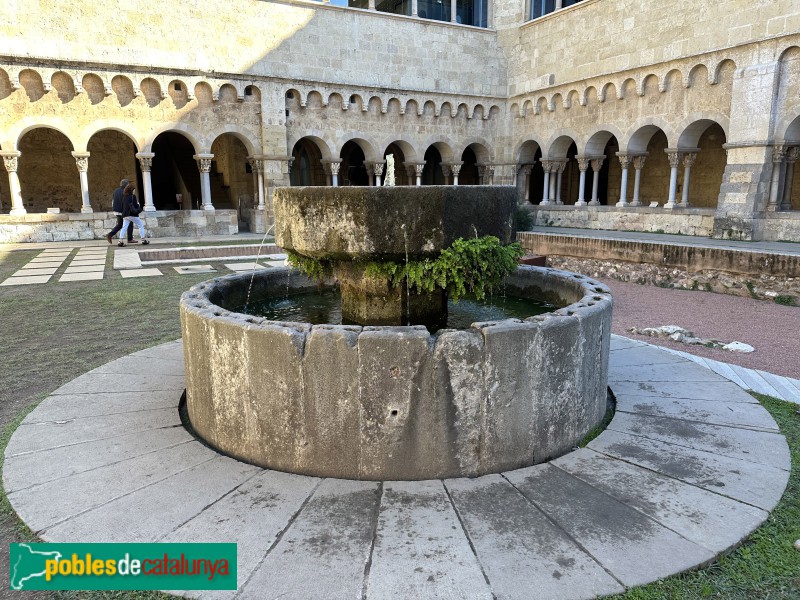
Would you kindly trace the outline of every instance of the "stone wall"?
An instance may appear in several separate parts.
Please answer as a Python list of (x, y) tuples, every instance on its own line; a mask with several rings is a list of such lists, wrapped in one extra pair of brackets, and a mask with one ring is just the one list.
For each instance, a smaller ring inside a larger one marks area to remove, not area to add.
[(639, 231), (658, 233), (676, 234), (709, 237), (713, 229), (715, 211), (707, 209), (682, 209), (666, 210), (662, 207), (655, 208), (643, 207), (636, 208), (632, 207), (618, 208), (612, 205), (607, 207), (539, 206), (529, 208), (534, 218), (533, 225), (540, 226), (565, 227), (604, 230)]
[[(52, 214), (30, 214), (18, 216), (0, 215), (0, 243), (42, 242), (102, 239), (116, 225), (116, 216), (112, 213), (97, 212), (89, 214), (72, 213)], [(237, 212), (233, 210), (218, 210), (210, 212), (194, 210), (188, 211), (158, 211), (141, 214), (149, 238), (172, 237), (195, 237), (213, 235), (232, 235), (238, 233)], [(138, 229), (134, 229), (134, 239), (138, 239)]]

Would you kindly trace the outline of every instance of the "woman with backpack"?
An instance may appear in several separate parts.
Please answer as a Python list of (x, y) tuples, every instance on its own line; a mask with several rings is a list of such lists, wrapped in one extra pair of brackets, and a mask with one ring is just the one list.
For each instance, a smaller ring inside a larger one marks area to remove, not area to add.
[(148, 245), (149, 241), (145, 239), (146, 233), (143, 221), (138, 216), (142, 210), (134, 193), (135, 191), (133, 184), (128, 184), (125, 188), (123, 194), (123, 226), (120, 232), (120, 239), (118, 246), (125, 246), (124, 240), (129, 226), (133, 223), (138, 226), (142, 245)]

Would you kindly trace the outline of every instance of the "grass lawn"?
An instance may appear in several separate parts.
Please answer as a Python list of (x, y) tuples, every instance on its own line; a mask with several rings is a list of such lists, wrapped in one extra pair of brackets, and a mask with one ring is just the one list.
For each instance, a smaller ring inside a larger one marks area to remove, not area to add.
[[(55, 278), (48, 284), (0, 288), (0, 425), (5, 426), (0, 442), (3, 451), (15, 428), (29, 410), (55, 389), (86, 371), (134, 351), (178, 338), (180, 334), (178, 302), (181, 293), (197, 282), (210, 278), (209, 274), (179, 275), (162, 266), (163, 277), (124, 279), (110, 269), (111, 252), (105, 279), (101, 281), (58, 283)], [(777, 421), (790, 446), (793, 467), (786, 494), (767, 522), (739, 548), (707, 569), (678, 576), (628, 592), (618, 598), (642, 600), (666, 598), (680, 600), (696, 598), (753, 599), (800, 598), (800, 552), (793, 548), (794, 541), (800, 538), (800, 420), (797, 406), (766, 397), (758, 397)], [(3, 491), (0, 495), (0, 534), (2, 543), (35, 539), (15, 516)], [(39, 252), (24, 250), (0, 254), (0, 282)], [(162, 594), (137, 592), (101, 593), (40, 594), (35, 597), (82, 598), (164, 598)], [(8, 595), (6, 553), (0, 566), (0, 596)]]

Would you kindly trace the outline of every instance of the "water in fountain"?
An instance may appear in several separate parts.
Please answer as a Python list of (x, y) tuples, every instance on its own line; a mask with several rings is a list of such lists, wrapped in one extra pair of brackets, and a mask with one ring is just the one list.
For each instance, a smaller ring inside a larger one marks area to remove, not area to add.
[(274, 229), (274, 222), (266, 231), (258, 248), (256, 260), (253, 264), (253, 267), (247, 293), (246, 301), (243, 308), (243, 312), (247, 312), (249, 304), (255, 275), (263, 246), (265, 243), (268, 236)]

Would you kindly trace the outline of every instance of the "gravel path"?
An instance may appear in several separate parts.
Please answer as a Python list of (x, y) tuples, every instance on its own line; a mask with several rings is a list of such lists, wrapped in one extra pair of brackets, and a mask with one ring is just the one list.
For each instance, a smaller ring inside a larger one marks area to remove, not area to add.
[[(626, 283), (609, 279), (599, 279), (611, 288), (614, 301), (612, 328), (614, 333), (654, 344), (688, 352), (703, 357), (776, 374), (800, 379), (800, 307), (788, 307), (771, 302), (699, 291), (689, 291)], [(735, 341), (747, 343), (755, 348), (755, 352), (747, 354), (678, 343), (668, 339), (635, 335), (630, 332), (631, 327), (658, 327), (664, 325), (677, 325), (689, 330), (697, 336), (726, 342)]]

